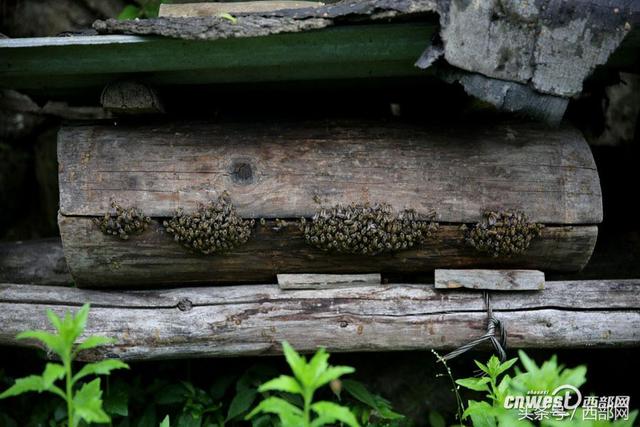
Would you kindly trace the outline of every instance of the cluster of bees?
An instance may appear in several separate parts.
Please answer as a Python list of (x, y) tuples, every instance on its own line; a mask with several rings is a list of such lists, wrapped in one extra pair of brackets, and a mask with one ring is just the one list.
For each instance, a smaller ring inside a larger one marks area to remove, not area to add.
[(94, 218), (93, 222), (104, 234), (116, 236), (123, 240), (128, 240), (130, 235), (135, 235), (140, 234), (146, 230), (151, 222), (150, 218), (146, 216), (139, 210), (135, 208), (123, 208), (116, 201), (111, 202), (112, 211), (107, 213), (101, 218)]
[[(340, 205), (319, 210), (310, 221), (301, 217), (299, 226), (307, 243), (324, 251), (351, 254), (374, 255), (405, 250), (421, 244), (438, 230), (438, 224), (429, 218), (421, 218), (414, 210), (405, 210), (396, 214), (388, 204), (363, 205), (353, 204), (348, 206)], [(238, 215), (226, 192), (215, 201), (199, 206), (196, 212), (187, 215), (180, 207), (171, 219), (163, 221), (164, 229), (174, 237), (175, 241), (187, 248), (205, 255), (230, 251), (248, 241), (256, 220), (246, 220)], [(487, 253), (494, 257), (503, 256), (507, 257), (524, 253), (533, 239), (540, 235), (543, 225), (530, 222), (523, 212), (489, 212), (484, 213), (482, 220), (470, 229), (463, 224), (465, 242), (479, 251)], [(111, 204), (112, 210), (100, 218), (96, 218), (92, 221), (105, 234), (128, 240), (129, 236), (140, 234), (148, 228), (151, 220), (136, 208), (123, 208), (114, 200)], [(287, 221), (276, 219), (274, 231), (288, 227)], [(266, 226), (266, 221), (262, 218), (259, 223)]]
[(175, 241), (187, 248), (205, 255), (229, 251), (247, 242), (251, 234), (255, 221), (242, 219), (237, 213), (226, 192), (215, 201), (211, 201), (208, 205), (201, 205), (195, 213), (187, 214), (180, 208), (170, 220), (162, 222), (167, 232), (173, 235)]
[(496, 212), (490, 211), (483, 214), (483, 220), (470, 229), (463, 226), (465, 231), (465, 241), (470, 245), (479, 251), (489, 253), (494, 257), (503, 256), (507, 257), (524, 253), (529, 246), (532, 240), (540, 235), (543, 225), (529, 222), (525, 214), (521, 212)]
[(423, 242), (437, 231), (438, 224), (429, 220), (420, 219), (414, 210), (405, 210), (396, 215), (390, 206), (385, 204), (372, 205), (361, 205), (338, 206), (320, 209), (309, 222), (303, 217), (300, 221), (300, 228), (307, 242), (312, 245), (324, 251), (353, 254), (376, 255), (381, 253), (398, 251), (408, 249)]

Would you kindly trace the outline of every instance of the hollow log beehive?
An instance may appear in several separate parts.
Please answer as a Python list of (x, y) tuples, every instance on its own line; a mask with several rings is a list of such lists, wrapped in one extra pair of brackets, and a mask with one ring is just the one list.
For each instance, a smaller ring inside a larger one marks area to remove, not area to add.
[[(564, 271), (579, 270), (587, 263), (595, 245), (602, 209), (599, 179), (589, 147), (580, 134), (571, 128), (548, 129), (536, 124), (516, 122), (481, 125), (426, 127), (401, 122), (332, 122), (260, 123), (175, 123), (123, 125), (82, 125), (65, 127), (60, 131), (58, 149), (60, 173), (60, 232), (71, 273), (79, 286), (94, 287), (197, 283), (273, 281), (277, 273), (425, 273), (437, 268), (506, 267)], [(432, 237), (409, 249), (374, 255), (325, 252), (307, 243), (297, 223), (301, 217), (309, 218), (325, 207), (385, 203), (398, 212), (409, 208), (425, 218), (432, 213), (439, 226)], [(247, 242), (225, 253), (203, 255), (186, 249), (175, 241), (163, 224), (179, 208), (190, 213), (225, 193), (241, 218), (256, 219)], [(462, 224), (472, 227), (487, 211), (524, 213), (531, 222), (545, 225), (525, 252), (512, 256), (493, 256), (468, 245)], [(114, 201), (125, 207), (134, 207), (152, 219), (147, 230), (126, 240), (103, 234), (93, 219), (102, 217)]]

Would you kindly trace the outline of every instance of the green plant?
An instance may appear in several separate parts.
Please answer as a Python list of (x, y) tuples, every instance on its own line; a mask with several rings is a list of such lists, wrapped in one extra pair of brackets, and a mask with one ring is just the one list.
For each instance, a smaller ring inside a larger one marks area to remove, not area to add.
[[(109, 359), (93, 363), (87, 363), (75, 374), (72, 368), (73, 362), (80, 352), (102, 345), (112, 343), (111, 339), (98, 336), (90, 336), (81, 343), (75, 343), (85, 329), (90, 307), (89, 304), (85, 304), (74, 317), (67, 311), (62, 319), (49, 309), (47, 315), (50, 322), (56, 330), (55, 334), (45, 331), (38, 330), (21, 332), (16, 338), (21, 339), (34, 339), (40, 341), (52, 352), (56, 354), (61, 363), (47, 363), (42, 375), (33, 375), (15, 380), (15, 384), (0, 394), (0, 399), (15, 396), (29, 392), (47, 392), (57, 395), (66, 402), (67, 426), (72, 427), (78, 426), (81, 420), (87, 423), (101, 423), (110, 422), (110, 417), (102, 408), (102, 393), (100, 379), (96, 378), (89, 382), (84, 382), (88, 376), (99, 375), (109, 375), (112, 370), (128, 368), (128, 365), (118, 360)], [(64, 386), (57, 386), (57, 382), (64, 379)]]
[[(555, 356), (539, 366), (521, 350), (518, 357), (502, 363), (494, 356), (485, 364), (475, 361), (481, 372), (481, 376), (456, 380), (458, 385), (471, 390), (486, 393), (483, 401), (469, 400), (462, 417), (463, 420), (470, 419), (474, 427), (532, 427), (538, 425), (545, 427), (632, 427), (637, 415), (637, 410), (631, 413), (628, 420), (622, 420), (610, 421), (606, 420), (592, 421), (583, 419), (581, 409), (578, 408), (573, 417), (558, 419), (543, 417), (538, 424), (520, 414), (512, 409), (505, 408), (505, 399), (509, 396), (524, 396), (530, 391), (542, 391), (550, 394), (560, 386), (569, 385), (577, 389), (586, 382), (586, 367), (567, 368), (563, 365), (559, 365)], [(524, 371), (517, 367), (513, 377), (507, 373), (519, 360), (523, 366)]]
[(327, 401), (320, 401), (314, 402), (314, 395), (317, 390), (344, 375), (355, 372), (354, 368), (346, 366), (332, 366), (328, 364), (329, 354), (321, 347), (307, 363), (306, 358), (298, 354), (287, 342), (283, 342), (283, 349), (287, 363), (295, 376), (282, 375), (263, 384), (257, 389), (261, 392), (284, 392), (292, 395), (298, 399), (286, 399), (275, 395), (269, 396), (262, 400), (255, 409), (244, 418), (250, 419), (261, 413), (277, 415), (283, 427), (317, 427), (333, 423), (340, 422), (352, 427), (356, 427), (360, 425), (355, 416), (349, 408)]

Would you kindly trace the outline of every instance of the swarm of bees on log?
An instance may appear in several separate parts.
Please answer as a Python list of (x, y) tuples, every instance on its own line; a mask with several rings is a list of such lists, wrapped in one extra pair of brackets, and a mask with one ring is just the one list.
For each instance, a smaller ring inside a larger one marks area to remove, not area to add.
[(256, 220), (244, 220), (237, 213), (226, 192), (222, 196), (206, 205), (201, 205), (196, 212), (187, 215), (180, 207), (169, 221), (165, 220), (163, 224), (167, 232), (173, 235), (175, 241), (187, 248), (205, 255), (227, 252), (247, 242), (251, 234), (251, 230)]
[(507, 257), (524, 253), (529, 246), (532, 240), (540, 235), (543, 225), (529, 222), (527, 216), (521, 212), (496, 212), (490, 211), (484, 213), (482, 220), (470, 229), (463, 226), (465, 233), (465, 241), (470, 245), (479, 251), (488, 253), (494, 257), (502, 256)]
[(111, 202), (112, 211), (107, 213), (101, 218), (94, 218), (93, 222), (104, 234), (116, 236), (123, 240), (128, 240), (130, 235), (135, 235), (143, 233), (148, 227), (151, 221), (149, 217), (145, 216), (141, 211), (134, 207), (128, 208), (123, 208), (116, 201)]
[(429, 219), (420, 218), (414, 210), (405, 210), (396, 214), (388, 204), (360, 205), (353, 205), (346, 206), (338, 205), (331, 208), (324, 208), (317, 212), (309, 222), (304, 217), (300, 221), (300, 228), (303, 233), (307, 243), (324, 251), (353, 254), (372, 255), (409, 249), (422, 243), (436, 232), (439, 225)]

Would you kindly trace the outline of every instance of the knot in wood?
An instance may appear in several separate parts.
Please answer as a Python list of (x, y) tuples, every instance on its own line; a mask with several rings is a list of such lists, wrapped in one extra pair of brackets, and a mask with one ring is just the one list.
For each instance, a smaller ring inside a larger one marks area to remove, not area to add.
[(246, 161), (233, 161), (231, 168), (231, 175), (233, 182), (245, 185), (249, 184), (253, 182), (253, 169), (250, 163)]
[(193, 308), (193, 303), (187, 298), (183, 298), (178, 302), (177, 307), (180, 311), (189, 311)]

